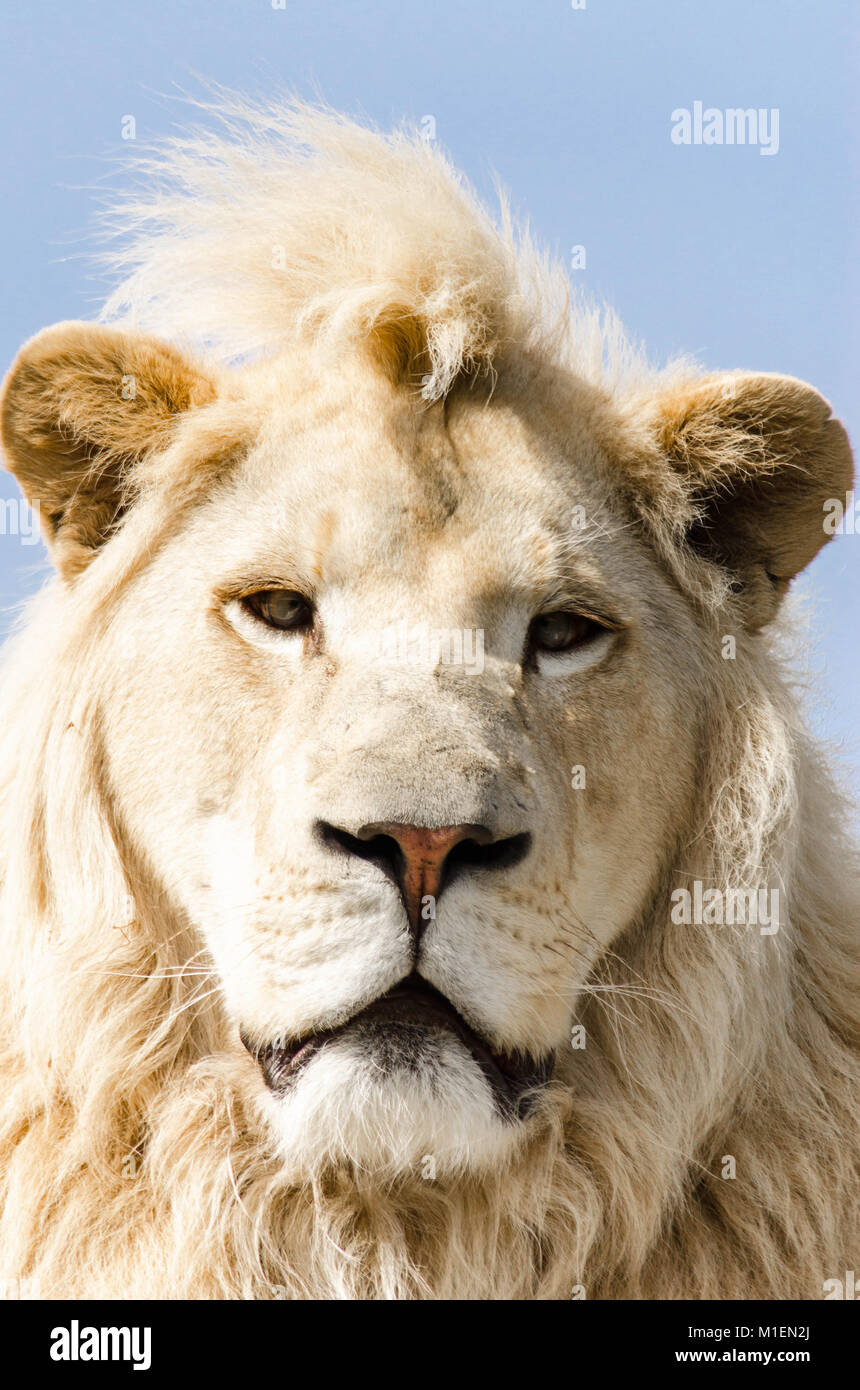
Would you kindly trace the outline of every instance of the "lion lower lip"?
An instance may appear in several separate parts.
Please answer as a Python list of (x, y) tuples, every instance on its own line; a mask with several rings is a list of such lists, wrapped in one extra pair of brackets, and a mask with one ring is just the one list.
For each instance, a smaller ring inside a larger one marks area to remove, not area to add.
[(499, 1108), (507, 1113), (523, 1116), (528, 1112), (535, 1089), (546, 1083), (552, 1071), (554, 1057), (535, 1058), (523, 1053), (506, 1053), (495, 1051), (465, 1021), (447, 999), (419, 976), (413, 974), (340, 1026), (311, 1034), (284, 1045), (267, 1044), (255, 1048), (243, 1034), (242, 1041), (259, 1063), (267, 1086), (276, 1093), (285, 1091), (301, 1070), (326, 1044), (357, 1030), (386, 1041), (397, 1040), (398, 1030), (412, 1041), (419, 1030), (428, 1033), (443, 1031), (454, 1034), (470, 1053), (489, 1083)]

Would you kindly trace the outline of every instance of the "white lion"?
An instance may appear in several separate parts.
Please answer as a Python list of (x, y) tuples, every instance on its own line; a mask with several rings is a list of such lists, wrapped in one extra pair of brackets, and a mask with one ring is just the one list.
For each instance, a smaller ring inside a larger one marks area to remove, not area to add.
[[(227, 102), (227, 132), (178, 138), (148, 165), (154, 186), (120, 208), (123, 277), (101, 324), (61, 323), (27, 343), (8, 375), (1, 408), (7, 462), (40, 515), (58, 572), (8, 650), (1, 698), (2, 1024), (0, 1274), (34, 1282), (44, 1296), (606, 1298), (821, 1297), (826, 1281), (857, 1265), (856, 875), (840, 800), (803, 729), (774, 645), (787, 586), (827, 540), (822, 509), (851, 485), (846, 435), (812, 387), (780, 375), (648, 369), (611, 320), (569, 303), (565, 280), (504, 217), (499, 231), (440, 154), (409, 134), (387, 137), (301, 104), (267, 111)], [(778, 917), (733, 911), (765, 895)], [(682, 893), (704, 910), (674, 913)]]

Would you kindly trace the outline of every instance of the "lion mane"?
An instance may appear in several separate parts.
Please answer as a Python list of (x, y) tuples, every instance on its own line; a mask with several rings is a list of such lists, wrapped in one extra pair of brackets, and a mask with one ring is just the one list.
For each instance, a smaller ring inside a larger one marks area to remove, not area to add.
[[(850, 814), (802, 723), (792, 670), (771, 638), (718, 668), (722, 687), (694, 792), (697, 820), (684, 837), (683, 861), (660, 874), (651, 904), (594, 967), (577, 1015), (590, 1037), (576, 1090), (553, 1084), (542, 1123), (496, 1171), (437, 1182), (325, 1169), (303, 1185), (288, 1182), (258, 1125), (248, 1069), (227, 1042), (224, 1012), (191, 925), (163, 912), (158, 889), (116, 819), (99, 737), (112, 677), (91, 658), (93, 635), (110, 624), (112, 598), (205, 477), (203, 462), (169, 474), (149, 534), (60, 601), (57, 579), (33, 602), (5, 653), (0, 712), (0, 872), (2, 879), (0, 1098), (0, 1272), (54, 1297), (560, 1299), (573, 1298), (822, 1298), (823, 1281), (857, 1265), (857, 856), (844, 830)], [(598, 389), (649, 507), (653, 533), (669, 565), (685, 565), (681, 536), (696, 502), (637, 425), (651, 392), (673, 390), (679, 403), (701, 377), (688, 362), (652, 371), (612, 318), (571, 301), (566, 280), (503, 210), (497, 227), (437, 148), (410, 131), (387, 136), (306, 104), (260, 107), (220, 94), (222, 129), (181, 135), (146, 161), (144, 188), (117, 208), (119, 282), (104, 318), (195, 349), (213, 379), (300, 340), (334, 363), (345, 349), (368, 351), (432, 402), (466, 374), (492, 380), (514, 348), (561, 363)], [(791, 909), (774, 942), (732, 927), (694, 934), (670, 930), (666, 892), (679, 870), (714, 887), (776, 881)], [(700, 431), (710, 476), (718, 485), (745, 425), (729, 437)], [(715, 609), (723, 598), (712, 575), (699, 600)], [(223, 439), (203, 438), (199, 458), (217, 453)], [(88, 404), (68, 403), (69, 429)], [(730, 1157), (742, 1181), (724, 1176)]]

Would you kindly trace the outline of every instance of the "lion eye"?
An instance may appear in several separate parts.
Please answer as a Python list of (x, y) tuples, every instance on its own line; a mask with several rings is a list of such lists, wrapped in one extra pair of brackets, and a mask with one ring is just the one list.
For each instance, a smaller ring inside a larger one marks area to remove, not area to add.
[(562, 653), (585, 644), (606, 630), (603, 626), (594, 620), (574, 612), (559, 611), (541, 615), (534, 620), (531, 626), (531, 644), (536, 650), (549, 653)]
[(279, 630), (292, 631), (302, 630), (311, 626), (313, 621), (313, 609), (308, 600), (296, 591), (272, 589), (257, 592), (246, 596), (243, 602), (253, 615), (270, 626)]

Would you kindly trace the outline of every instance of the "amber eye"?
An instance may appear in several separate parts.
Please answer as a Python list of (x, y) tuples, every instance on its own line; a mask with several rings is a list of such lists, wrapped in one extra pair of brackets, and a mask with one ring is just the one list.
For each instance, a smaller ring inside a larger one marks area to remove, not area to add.
[(530, 631), (531, 644), (534, 649), (542, 652), (554, 654), (562, 653), (584, 645), (607, 630), (599, 622), (574, 612), (559, 611), (540, 615), (532, 623)]
[(295, 591), (280, 589), (270, 589), (256, 592), (245, 597), (243, 602), (253, 615), (273, 628), (286, 631), (298, 631), (308, 629), (313, 624), (313, 610), (309, 601), (302, 595)]

